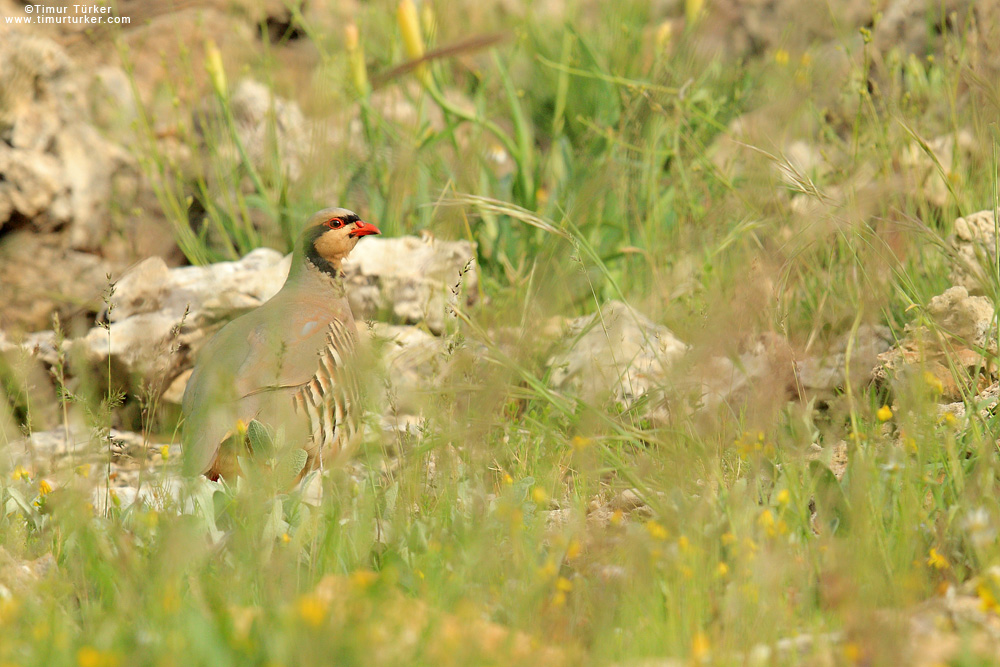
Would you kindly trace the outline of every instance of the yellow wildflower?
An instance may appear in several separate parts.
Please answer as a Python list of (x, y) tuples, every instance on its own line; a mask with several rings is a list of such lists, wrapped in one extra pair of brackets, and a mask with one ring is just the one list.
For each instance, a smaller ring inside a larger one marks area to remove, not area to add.
[(13, 597), (7, 597), (9, 598), (0, 599), (0, 623), (5, 623), (11, 621), (18, 613), (20, 609), (20, 603), (18, 599)]
[(720, 539), (723, 545), (727, 546), (731, 545), (736, 542), (736, 537), (732, 532), (727, 532), (722, 535)]
[(679, 548), (683, 551), (687, 551), (690, 547), (690, 541), (685, 535), (681, 535), (678, 539), (678, 544)]
[(729, 574), (729, 569), (728, 565), (724, 562), (719, 562), (716, 569), (716, 572), (719, 577), (725, 577)]
[(669, 534), (666, 528), (654, 520), (646, 522), (645, 527), (647, 531), (653, 539), (660, 540), (666, 540)]
[(787, 489), (783, 489), (777, 494), (776, 499), (778, 503), (784, 505), (790, 503), (790, 493)]
[(937, 394), (942, 394), (944, 391), (944, 386), (942, 381), (935, 375), (929, 371), (924, 371), (923, 378), (925, 384), (932, 389), (933, 392)]
[(53, 488), (50, 482), (46, 479), (42, 479), (39, 483), (39, 495), (43, 496), (47, 495), (52, 492)]
[(97, 649), (90, 646), (83, 646), (77, 652), (77, 664), (81, 667), (97, 667), (102, 663), (100, 653)]
[(286, 544), (290, 542), (291, 541), (291, 537), (288, 532), (284, 532), (281, 536), (281, 538), (282, 542)]
[(582, 550), (582, 547), (580, 541), (574, 538), (572, 539), (567, 547), (566, 554), (566, 560), (572, 560), (579, 556)]
[(558, 569), (554, 560), (550, 558), (537, 570), (538, 574), (541, 579), (547, 580), (555, 577), (558, 572)]
[(555, 583), (556, 589), (563, 592), (568, 592), (572, 590), (573, 586), (571, 581), (565, 577), (559, 576)]
[(369, 588), (378, 578), (378, 573), (367, 569), (359, 569), (353, 571), (350, 576), (350, 580), (353, 586), (362, 590)]
[(876, 413), (877, 418), (882, 422), (886, 422), (892, 418), (893, 416), (892, 410), (886, 405), (881, 406)]
[(169, 459), (170, 453), (169, 446), (163, 444), (159, 449), (160, 457), (165, 461)]
[(164, 588), (161, 599), (161, 605), (165, 612), (171, 614), (179, 610), (181, 601), (179, 593), (174, 585), (170, 585)]
[(536, 197), (536, 201), (540, 207), (545, 205), (548, 201), (549, 197), (549, 192), (547, 188), (540, 186), (536, 189), (535, 195)]
[(946, 558), (938, 552), (935, 548), (930, 548), (929, 555), (927, 561), (927, 565), (935, 569), (941, 570), (948, 569), (950, 565)]
[(571, 445), (574, 450), (579, 451), (585, 449), (591, 445), (591, 439), (580, 436), (574, 436), (571, 441)]
[(532, 491), (532, 500), (539, 505), (547, 503), (549, 497), (546, 491), (543, 488), (535, 486)]
[(326, 618), (326, 613), (327, 609), (325, 604), (317, 595), (303, 595), (297, 602), (296, 607), (299, 617), (308, 625), (316, 629), (323, 624)]
[(985, 583), (981, 582), (977, 586), (977, 595), (980, 600), (980, 605), (983, 611), (991, 611), (995, 613), (1000, 609), (996, 598), (990, 586)]
[(11, 475), (12, 480), (16, 481), (19, 480), (23, 480), (25, 481), (30, 480), (30, 474), (27, 469), (22, 466), (16, 466)]
[(506, 505), (502, 505), (498, 511), (499, 516), (506, 520), (511, 530), (516, 531), (520, 530), (523, 526), (524, 515), (522, 510), (518, 507), (513, 507)]
[(693, 660), (702, 661), (708, 658), (710, 651), (710, 643), (708, 638), (703, 632), (699, 632), (694, 635), (692, 642), (691, 655)]
[(99, 650), (91, 646), (83, 646), (77, 652), (77, 664), (81, 667), (116, 667), (120, 662), (117, 656), (111, 652)]
[(783, 66), (788, 64), (790, 57), (789, 52), (784, 49), (778, 49), (775, 53), (774, 59), (776, 63)]

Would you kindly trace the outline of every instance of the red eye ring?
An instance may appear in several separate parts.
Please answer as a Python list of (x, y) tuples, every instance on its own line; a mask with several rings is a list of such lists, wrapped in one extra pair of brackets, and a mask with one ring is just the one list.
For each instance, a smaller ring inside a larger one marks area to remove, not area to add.
[(344, 226), (345, 222), (342, 218), (337, 217), (329, 219), (323, 224), (331, 229), (338, 229)]

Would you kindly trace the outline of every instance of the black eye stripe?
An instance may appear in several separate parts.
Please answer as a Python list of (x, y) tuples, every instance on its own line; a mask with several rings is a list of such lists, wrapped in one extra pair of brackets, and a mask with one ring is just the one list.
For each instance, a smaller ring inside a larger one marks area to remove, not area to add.
[(339, 229), (347, 225), (360, 222), (360, 218), (355, 214), (349, 214), (351, 215), (333, 217), (325, 221), (322, 225), (330, 229)]

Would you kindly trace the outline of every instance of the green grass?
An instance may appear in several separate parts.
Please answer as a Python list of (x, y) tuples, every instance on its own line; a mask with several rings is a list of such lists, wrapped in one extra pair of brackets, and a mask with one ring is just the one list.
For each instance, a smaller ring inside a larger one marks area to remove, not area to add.
[[(964, 33), (933, 36), (934, 58), (875, 53), (862, 34), (844, 33), (837, 43), (855, 62), (838, 71), (823, 49), (771, 48), (739, 61), (697, 56), (698, 31), (676, 31), (661, 49), (647, 2), (622, 2), (571, 13), (566, 23), (518, 22), (474, 3), (438, 11), (428, 49), (502, 29), (511, 38), (487, 50), (439, 60), (373, 88), (356, 77), (342, 35), (303, 26), (322, 64), (309, 91), (286, 90), (273, 45), (248, 65), (255, 77), (316, 110), (358, 109), (358, 141), (317, 151), (295, 182), (279, 169), (280, 144), (266, 169), (251, 165), (234, 132), (228, 82), (209, 89), (217, 131), (200, 140), (189, 128), (190, 109), (174, 109), (181, 140), (209, 158), (192, 177), (158, 149), (151, 110), (137, 123), (135, 147), (180, 246), (192, 263), (234, 258), (263, 243), (286, 249), (304, 215), (326, 203), (347, 205), (394, 236), (429, 229), (438, 237), (476, 240), (486, 302), (458, 314), (449, 335), (456, 348), (448, 374), (425, 399), (426, 425), (402, 443), (375, 430), (349, 465), (322, 478), (322, 504), (305, 503), (302, 489), (276, 495), (249, 488), (193, 485), (181, 502), (151, 507), (92, 497), (107, 471), (7, 474), (0, 481), (0, 546), (12, 562), (42, 559), (33, 579), (0, 560), (0, 665), (214, 664), (635, 664), (650, 657), (736, 665), (765, 645), (806, 634), (816, 639), (804, 654), (775, 652), (763, 664), (894, 664), (909, 644), (906, 616), (950, 587), (979, 596), (990, 614), (1000, 593), (988, 569), (999, 564), (997, 417), (941, 419), (933, 390), (920, 383), (873, 390), (860, 378), (827, 403), (751, 394), (745, 403), (694, 412), (692, 396), (667, 388), (671, 418), (656, 425), (614, 406), (588, 405), (548, 388), (545, 362), (552, 350), (538, 322), (592, 312), (608, 299), (623, 299), (696, 345), (696, 356), (729, 356), (765, 331), (785, 335), (798, 356), (814, 354), (863, 323), (889, 325), (897, 336), (947, 284), (948, 256), (941, 243), (956, 216), (995, 206), (997, 93)], [(140, 400), (106, 387), (111, 368), (94, 370), (85, 387), (48, 407), (31, 403), (28, 383), (13, 364), (2, 376), (18, 418), (3, 426), (9, 439), (20, 424), (52, 428), (79, 411), (100, 436), (113, 426), (140, 424), (157, 443), (175, 438), (175, 418), (147, 393), (141, 418), (123, 416), (119, 407)], [(364, 3), (356, 18), (369, 79), (407, 59), (391, 2)], [(978, 146), (944, 164), (926, 157), (931, 138), (971, 131)], [(726, 143), (732, 121), (754, 112), (761, 125), (753, 147)], [(785, 154), (789, 137), (801, 139), (820, 154), (823, 166), (802, 170)], [(396, 122), (382, 113), (389, 93), (413, 104), (413, 122)], [(828, 452), (843, 439), (850, 459), (839, 481), (828, 467)], [(612, 500), (631, 488), (646, 507), (616, 511)], [(931, 202), (925, 183), (946, 173), (943, 200)], [(919, 179), (903, 165), (910, 150), (927, 158)], [(159, 484), (162, 467), (145, 462), (146, 484)], [(488, 157), (502, 148), (509, 158), (502, 170)], [(953, 664), (978, 664), (971, 648)], [(370, 408), (380, 410), (383, 397), (373, 389)], [(729, 149), (736, 167), (720, 167)], [(827, 453), (813, 461), (813, 442)]]

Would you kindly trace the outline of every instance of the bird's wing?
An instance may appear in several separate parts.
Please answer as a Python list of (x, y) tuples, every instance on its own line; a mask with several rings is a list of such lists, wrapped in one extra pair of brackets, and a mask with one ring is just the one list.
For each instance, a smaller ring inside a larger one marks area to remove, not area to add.
[(253, 328), (247, 338), (246, 354), (237, 367), (236, 376), (236, 390), (241, 399), (269, 391), (297, 387), (309, 382), (316, 372), (319, 362), (319, 355), (326, 343), (330, 322), (328, 313), (294, 314), (280, 324), (264, 322)]
[[(276, 301), (233, 321), (221, 330), (203, 350), (184, 395), (185, 429), (185, 470), (192, 474), (203, 473), (211, 467), (219, 452), (220, 445), (233, 431), (238, 421), (246, 423), (254, 419), (276, 426), (294, 427), (292, 396), (299, 387), (310, 381), (318, 368), (320, 352), (327, 343), (331, 320), (338, 316), (349, 321), (349, 328), (353, 330), (354, 323), (345, 299), (345, 305), (334, 309), (298, 303), (292, 308)], [(288, 433), (290, 439), (299, 435)]]
[(221, 443), (234, 428), (238, 420), (245, 417), (238, 408), (237, 369), (249, 352), (246, 336), (243, 332), (243, 318), (239, 318), (224, 326), (201, 351), (195, 368), (187, 383), (182, 405), (185, 421), (183, 430), (184, 454), (183, 463), (185, 473), (193, 475), (206, 472), (215, 461)]

